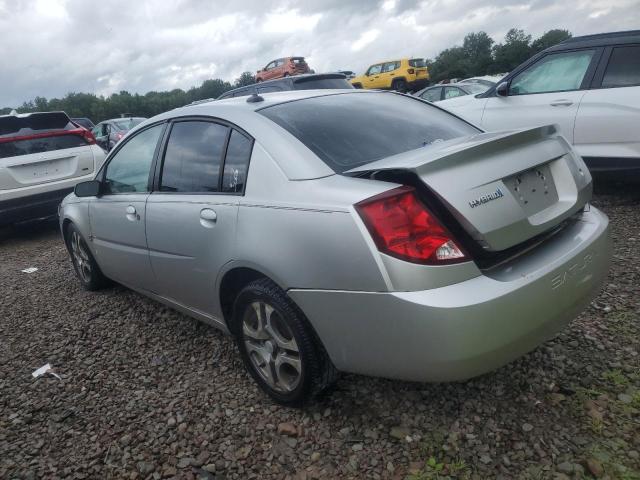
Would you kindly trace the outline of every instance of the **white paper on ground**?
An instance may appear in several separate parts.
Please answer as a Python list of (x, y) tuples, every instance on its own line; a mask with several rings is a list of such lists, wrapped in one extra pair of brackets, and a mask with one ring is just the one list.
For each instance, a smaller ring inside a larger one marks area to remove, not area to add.
[(52, 369), (51, 365), (48, 363), (31, 373), (34, 378), (37, 378), (47, 373), (49, 373), (57, 378), (61, 380), (61, 377), (53, 372)]
[(33, 273), (39, 270), (38, 269), (37, 267), (28, 267), (30, 268), (23, 269), (22, 272), (27, 273)]

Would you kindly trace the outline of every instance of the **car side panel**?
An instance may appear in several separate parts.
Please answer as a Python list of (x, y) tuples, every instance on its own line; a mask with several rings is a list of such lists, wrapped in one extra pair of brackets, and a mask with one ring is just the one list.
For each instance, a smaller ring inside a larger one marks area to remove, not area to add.
[(640, 98), (640, 86), (593, 89), (586, 92), (580, 104), (575, 124), (574, 145), (577, 151), (584, 157), (597, 157), (637, 158), (640, 164)]

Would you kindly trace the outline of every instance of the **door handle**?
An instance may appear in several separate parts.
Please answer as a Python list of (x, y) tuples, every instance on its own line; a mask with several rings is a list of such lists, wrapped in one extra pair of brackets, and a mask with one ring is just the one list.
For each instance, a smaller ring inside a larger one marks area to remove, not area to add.
[(132, 205), (128, 205), (126, 208), (126, 218), (131, 221), (141, 220), (140, 219), (140, 217), (137, 213), (136, 208)]
[(562, 99), (554, 101), (553, 101), (549, 104), (552, 106), (570, 106), (574, 103), (570, 100), (566, 99)]
[(217, 214), (213, 209), (205, 208), (200, 211), (200, 222), (202, 226), (210, 228), (214, 226), (217, 221)]

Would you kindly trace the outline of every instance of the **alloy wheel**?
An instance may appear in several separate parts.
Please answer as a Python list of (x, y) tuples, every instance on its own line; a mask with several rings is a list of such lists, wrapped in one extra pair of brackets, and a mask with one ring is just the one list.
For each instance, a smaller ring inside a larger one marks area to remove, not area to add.
[(293, 392), (300, 382), (302, 374), (302, 365), (299, 348), (291, 329), (280, 313), (265, 301), (255, 301), (247, 306), (242, 319), (242, 327), (244, 339), (244, 346), (253, 367), (270, 387), (279, 392)]
[(77, 268), (77, 270), (83, 281), (87, 283), (91, 281), (92, 270), (90, 260), (82, 239), (80, 235), (75, 231), (73, 231), (70, 238), (71, 249), (74, 262)]

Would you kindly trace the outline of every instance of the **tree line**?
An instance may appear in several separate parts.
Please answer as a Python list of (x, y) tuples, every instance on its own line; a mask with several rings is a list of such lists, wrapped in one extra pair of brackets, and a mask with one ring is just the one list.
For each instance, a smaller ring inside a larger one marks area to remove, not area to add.
[[(15, 110), (21, 113), (40, 111), (65, 111), (70, 117), (88, 117), (96, 123), (106, 119), (118, 117), (123, 113), (130, 113), (136, 116), (151, 117), (165, 111), (180, 107), (195, 101), (210, 98), (216, 98), (230, 89), (254, 83), (254, 76), (249, 72), (245, 72), (232, 83), (218, 79), (205, 80), (200, 86), (186, 90), (178, 89), (167, 91), (152, 91), (145, 94), (132, 94), (124, 90), (108, 96), (100, 96), (89, 93), (69, 93), (61, 98), (47, 99), (39, 96), (32, 100), (25, 102)], [(507, 33), (502, 43), (497, 43), (484, 31), (468, 33), (464, 38), (462, 46), (456, 46), (443, 50), (433, 59), (426, 60), (433, 82), (453, 78), (462, 78), (481, 75), (506, 73), (534, 54), (571, 37), (571, 33), (566, 30), (553, 29), (534, 40), (522, 30), (513, 28)], [(12, 107), (0, 108), (0, 115), (10, 113)]]

